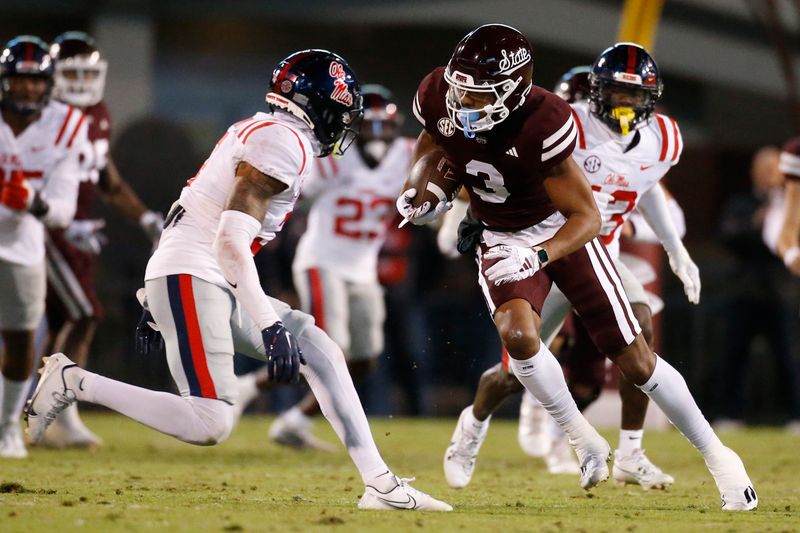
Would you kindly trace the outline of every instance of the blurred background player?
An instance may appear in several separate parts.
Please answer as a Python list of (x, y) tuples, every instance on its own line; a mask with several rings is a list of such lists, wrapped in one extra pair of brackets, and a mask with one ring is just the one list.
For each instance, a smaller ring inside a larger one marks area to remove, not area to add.
[(343, 58), (326, 50), (304, 50), (290, 55), (275, 67), (266, 97), (271, 112), (261, 112), (230, 127), (197, 173), (182, 190), (179, 200), (173, 204), (159, 247), (149, 261), (145, 275), (146, 307), (137, 335), (145, 353), (158, 330), (166, 346), (168, 365), (181, 396), (130, 385), (85, 371), (59, 352), (48, 359), (27, 411), (28, 431), (33, 442), (39, 441), (55, 415), (79, 399), (100, 404), (180, 440), (198, 445), (212, 445), (226, 440), (235, 425), (238, 387), (232, 364), (235, 351), (266, 361), (270, 381), (295, 384), (302, 373), (317, 397), (324, 412), (360, 472), (366, 488), (358, 504), (361, 509), (450, 511), (452, 507), (419, 491), (391, 473), (377, 449), (340, 349), (306, 314), (266, 295), (261, 287), (252, 253), (275, 237), (293, 209), (314, 158), (343, 153), (355, 138), (363, 110), (359, 82)]
[[(86, 366), (90, 348), (98, 323), (103, 317), (103, 308), (95, 291), (97, 259), (105, 240), (101, 231), (105, 221), (93, 218), (97, 191), (113, 211), (140, 225), (148, 239), (156, 243), (163, 225), (162, 214), (148, 210), (127, 182), (121, 177), (110, 155), (111, 119), (103, 99), (108, 64), (92, 38), (83, 32), (70, 31), (59, 35), (50, 47), (50, 53), (55, 63), (53, 98), (82, 111), (86, 117), (89, 141), (82, 153), (83, 170), (74, 221), (65, 229), (51, 229), (46, 239), (48, 287), (46, 311), (49, 333), (45, 353), (66, 352), (81, 366)], [(48, 429), (43, 445), (55, 447), (90, 447), (100, 445), (101, 439), (87, 428), (79, 417), (77, 404), (73, 404), (60, 415)]]
[(66, 227), (75, 213), (81, 168), (80, 154), (87, 142), (86, 121), (82, 111), (50, 99), (53, 82), (53, 64), (45, 43), (34, 36), (20, 36), (7, 43), (0, 57), (0, 112), (0, 303), (0, 320), (4, 349), (2, 360), (2, 396), (0, 400), (0, 457), (23, 457), (27, 456), (19, 421), (34, 362), (34, 333), (44, 315), (46, 284), (45, 261), (45, 227)]
[[(375, 369), (377, 358), (384, 349), (384, 322), (386, 314), (383, 290), (378, 280), (378, 254), (385, 240), (390, 219), (394, 216), (394, 201), (406, 178), (414, 141), (399, 136), (403, 118), (391, 93), (382, 86), (366, 84), (363, 88), (364, 114), (355, 149), (347, 151), (341, 158), (328, 157), (316, 160), (315, 172), (304, 187), (303, 195), (313, 202), (308, 217), (306, 230), (299, 242), (292, 267), (294, 284), (300, 298), (302, 310), (312, 315), (317, 323), (345, 353), (350, 374), (358, 385)], [(319, 413), (319, 405), (310, 391), (298, 404), (279, 416), (271, 426), (269, 433), (271, 439), (283, 445), (331, 450), (331, 445), (318, 440), (311, 433), (311, 417)], [(242, 408), (253, 399), (258, 388), (267, 387), (266, 373), (262, 371), (242, 377)]]
[[(791, 273), (775, 254), (785, 213), (784, 182), (792, 183), (791, 153), (783, 153), (776, 146), (764, 146), (753, 155), (750, 167), (751, 188), (732, 196), (723, 207), (719, 237), (734, 259), (736, 283), (726, 289), (728, 300), (721, 311), (724, 319), (724, 340), (716, 371), (721, 379), (717, 397), (718, 417), (713, 424), (718, 431), (741, 429), (745, 424), (745, 409), (748, 397), (747, 377), (751, 372), (753, 356), (760, 339), (764, 344), (764, 354), (773, 361), (775, 394), (786, 407), (787, 427), (800, 429), (800, 391), (793, 339), (796, 319), (797, 285)], [(783, 169), (787, 172), (785, 181)], [(791, 143), (786, 148), (792, 150)]]

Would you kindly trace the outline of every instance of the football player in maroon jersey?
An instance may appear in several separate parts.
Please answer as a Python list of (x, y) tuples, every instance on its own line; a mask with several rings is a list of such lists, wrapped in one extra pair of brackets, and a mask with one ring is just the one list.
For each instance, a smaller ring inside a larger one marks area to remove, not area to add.
[[(480, 224), (474, 233), (480, 284), (504, 346), (509, 351), (511, 370), (567, 433), (581, 464), (581, 487), (590, 489), (608, 478), (609, 445), (584, 418), (570, 395), (560, 365), (539, 338), (541, 307), (552, 283), (556, 283), (576, 310), (598, 349), (609, 357), (629, 379), (643, 390), (702, 454), (723, 499), (723, 510), (750, 510), (757, 506), (757, 497), (739, 456), (721, 443), (698, 408), (682, 376), (666, 361), (657, 357), (645, 342), (607, 251), (597, 237), (602, 223), (590, 186), (571, 156), (578, 132), (568, 104), (554, 94), (532, 84), (533, 58), (529, 42), (519, 31), (505, 25), (491, 24), (479, 27), (460, 41), (447, 66), (435, 69), (422, 80), (413, 103), (414, 114), (424, 127), (415, 150), (415, 161), (434, 149), (443, 149), (451, 161), (463, 168), (462, 183), (469, 195), (471, 212)], [(426, 223), (448, 209), (447, 202), (415, 208), (412, 203), (417, 191), (409, 187), (397, 200), (399, 213), (417, 225)], [(466, 413), (459, 422), (460, 431), (474, 431), (481, 426)]]
[[(53, 95), (57, 100), (82, 110), (87, 117), (89, 142), (82, 154), (86, 175), (82, 176), (75, 219), (68, 228), (48, 231), (47, 250), (48, 286), (46, 313), (50, 332), (46, 354), (61, 351), (71, 354), (80, 365), (86, 365), (90, 346), (98, 323), (103, 318), (103, 308), (95, 292), (96, 261), (104, 241), (101, 230), (105, 221), (93, 218), (93, 205), (98, 192), (115, 212), (140, 225), (148, 239), (157, 243), (163, 222), (161, 214), (147, 209), (128, 183), (123, 179), (112, 161), (109, 151), (111, 128), (110, 116), (103, 99), (107, 65), (93, 39), (85, 33), (71, 31), (59, 35), (51, 46), (50, 52), (55, 62)], [(48, 429), (44, 444), (55, 447), (92, 447), (101, 444), (100, 438), (88, 429), (78, 416), (77, 404), (71, 404)]]

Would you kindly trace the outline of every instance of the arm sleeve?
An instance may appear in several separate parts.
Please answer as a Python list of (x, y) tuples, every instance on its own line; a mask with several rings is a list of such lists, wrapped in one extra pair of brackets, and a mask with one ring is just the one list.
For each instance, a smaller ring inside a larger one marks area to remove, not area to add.
[[(634, 229), (634, 239), (638, 241), (652, 243), (660, 243), (660, 239), (638, 210), (631, 215), (630, 221)], [(685, 218), (683, 210), (674, 198), (669, 198), (667, 201), (667, 207), (672, 221), (678, 234), (681, 239), (685, 236), (686, 230)]]
[(242, 159), (264, 174), (276, 179), (290, 187), (299, 176), (305, 172), (309, 157), (300, 136), (288, 127), (277, 123), (268, 123), (260, 127), (256, 127), (242, 139), (243, 144)]
[(249, 246), (257, 236), (261, 228), (261, 223), (248, 214), (233, 210), (224, 210), (221, 215), (216, 237), (213, 246), (214, 254), (226, 280), (237, 299), (262, 331), (279, 320), (278, 316), (261, 286)]
[(683, 247), (680, 234), (673, 221), (665, 194), (663, 189), (660, 185), (656, 184), (642, 195), (637, 208), (660, 242), (668, 254), (673, 254)]
[(48, 178), (41, 194), (42, 198), (47, 202), (49, 208), (42, 220), (47, 227), (67, 227), (73, 218), (77, 207), (77, 200), (80, 181), (87, 171), (81, 163), (81, 151), (91, 147), (87, 135), (87, 127), (84, 121), (77, 133), (76, 141), (66, 154), (53, 170)]

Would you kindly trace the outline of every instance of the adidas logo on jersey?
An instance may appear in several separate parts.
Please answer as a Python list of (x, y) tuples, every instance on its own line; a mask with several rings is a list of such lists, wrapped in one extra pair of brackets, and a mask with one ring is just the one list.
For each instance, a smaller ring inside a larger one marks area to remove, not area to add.
[(511, 147), (506, 153), (508, 155), (515, 157), (519, 157), (515, 147)]

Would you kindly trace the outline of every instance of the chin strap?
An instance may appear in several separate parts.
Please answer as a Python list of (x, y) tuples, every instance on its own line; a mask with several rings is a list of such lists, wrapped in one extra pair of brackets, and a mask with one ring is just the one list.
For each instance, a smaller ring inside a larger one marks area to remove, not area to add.
[(627, 135), (630, 131), (630, 123), (636, 118), (635, 111), (630, 107), (616, 107), (611, 110), (611, 116), (615, 119), (619, 121), (620, 131), (623, 136)]
[(460, 111), (459, 114), (459, 119), (464, 126), (463, 132), (465, 137), (471, 139), (476, 138), (476, 133), (471, 130), (472, 123), (480, 119), (480, 112), (476, 111)]

